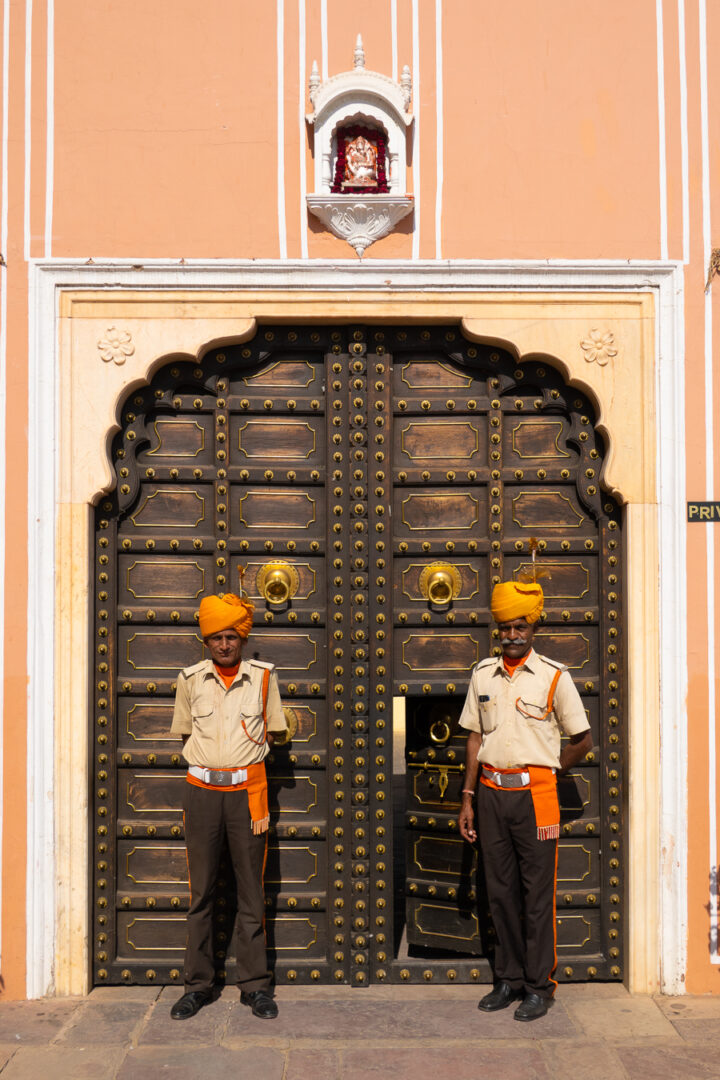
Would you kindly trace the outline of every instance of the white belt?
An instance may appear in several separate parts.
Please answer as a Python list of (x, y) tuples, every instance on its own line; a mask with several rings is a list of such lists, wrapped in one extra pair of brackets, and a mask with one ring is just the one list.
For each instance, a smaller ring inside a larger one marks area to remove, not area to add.
[(495, 771), (484, 765), (482, 767), (482, 774), (499, 787), (508, 788), (512, 788), (525, 787), (530, 785), (530, 774), (526, 770), (519, 773), (502, 773)]
[(188, 773), (197, 779), (201, 780), (203, 783), (215, 786), (230, 786), (243, 783), (247, 780), (247, 769), (237, 769), (232, 771), (204, 768), (197, 766), (189, 766)]

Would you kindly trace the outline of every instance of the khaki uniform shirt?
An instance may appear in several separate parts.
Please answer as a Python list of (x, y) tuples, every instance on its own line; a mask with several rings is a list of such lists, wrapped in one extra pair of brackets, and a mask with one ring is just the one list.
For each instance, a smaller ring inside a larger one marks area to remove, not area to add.
[(182, 753), (188, 764), (208, 768), (241, 768), (264, 760), (270, 748), (263, 740), (263, 713), (262, 694), (263, 676), (266, 669), (270, 669), (266, 714), (268, 732), (281, 732), (287, 729), (280, 697), (278, 681), (273, 665), (251, 660), (241, 660), (237, 675), (227, 690), (212, 661), (208, 659), (181, 671), (178, 681), (171, 734), (189, 736)]
[[(462, 727), (482, 734), (482, 741), (477, 757), (480, 762), (500, 768), (520, 768), (530, 765), (560, 768), (561, 731), (570, 736), (589, 730), (588, 718), (576, 687), (566, 667), (531, 650), (524, 663), (510, 676), (504, 666), (502, 657), (483, 660), (474, 668), (463, 710), (459, 722)], [(552, 711), (543, 719), (552, 682), (559, 669), (561, 673), (556, 686)]]

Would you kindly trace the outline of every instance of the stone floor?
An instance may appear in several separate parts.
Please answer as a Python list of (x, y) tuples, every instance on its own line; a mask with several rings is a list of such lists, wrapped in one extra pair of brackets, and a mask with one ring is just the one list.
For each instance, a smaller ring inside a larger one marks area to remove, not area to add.
[(219, 1000), (188, 1021), (170, 1021), (169, 1010), (179, 990), (147, 987), (98, 989), (85, 998), (0, 1004), (0, 1080), (111, 1080), (155, 1080), (166, 1075), (181, 1080), (227, 1075), (240, 1080), (377, 1080), (386, 1076), (396, 1080), (507, 1078), (515, 1080), (662, 1080), (720, 1078), (720, 998), (633, 997), (617, 985), (562, 986), (548, 1016), (527, 1025), (513, 1021), (512, 1008), (494, 1015), (481, 1014), (475, 1009), (480, 990), (475, 987), (278, 988), (279, 1019), (261, 1022), (239, 1003), (238, 991), (227, 988)]

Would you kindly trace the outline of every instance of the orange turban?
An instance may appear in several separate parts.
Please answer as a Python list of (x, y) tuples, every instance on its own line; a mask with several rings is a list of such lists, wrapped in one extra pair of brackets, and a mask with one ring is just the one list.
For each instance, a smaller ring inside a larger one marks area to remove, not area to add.
[(245, 640), (248, 636), (252, 627), (254, 606), (251, 600), (239, 597), (231, 593), (225, 593), (223, 597), (213, 595), (206, 597), (201, 600), (199, 611), (199, 623), (201, 635), (205, 638), (221, 631), (231, 629), (235, 631)]
[(543, 610), (544, 600), (542, 587), (536, 583), (519, 583), (512, 581), (495, 584), (491, 599), (491, 610), (494, 620), (499, 623), (511, 621), (522, 617), (526, 618), (527, 622), (533, 624), (538, 621)]

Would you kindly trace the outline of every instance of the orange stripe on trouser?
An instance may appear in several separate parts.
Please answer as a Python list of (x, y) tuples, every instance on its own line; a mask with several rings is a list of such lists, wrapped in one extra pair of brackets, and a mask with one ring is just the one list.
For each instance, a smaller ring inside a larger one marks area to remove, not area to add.
[(558, 965), (557, 948), (557, 926), (556, 903), (557, 879), (558, 859), (559, 845), (556, 845), (555, 858), (555, 866), (553, 884), (553, 940), (554, 962), (548, 977), (549, 981), (553, 984), (553, 995), (559, 983), (553, 977)]

